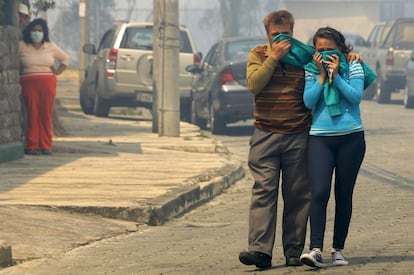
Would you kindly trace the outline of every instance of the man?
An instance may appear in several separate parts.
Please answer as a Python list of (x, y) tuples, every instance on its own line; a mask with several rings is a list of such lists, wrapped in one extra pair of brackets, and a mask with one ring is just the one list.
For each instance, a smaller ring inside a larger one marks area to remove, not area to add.
[(20, 3), (19, 6), (18, 14), (19, 16), (19, 25), (22, 30), (26, 25), (27, 25), (30, 20), (30, 15), (29, 11), (28, 6), (22, 3)]
[(255, 265), (259, 268), (270, 268), (275, 237), (277, 207), (280, 173), (282, 173), (281, 182), (282, 195), (284, 203), (282, 225), (282, 240), (286, 266), (301, 266), (300, 257), (304, 247), (310, 200), (310, 192), (307, 173), (307, 152), (308, 132), (312, 121), (311, 111), (306, 108), (303, 101), (304, 84), (305, 84), (303, 67), (298, 67), (282, 62), (281, 59), (288, 54), (292, 45), (291, 38), (273, 42), (274, 37), (280, 34), (293, 35), (294, 19), (292, 14), (286, 10), (274, 11), (266, 16), (263, 23), (267, 33), (269, 44), (259, 46), (251, 50), (248, 57), (247, 70), (247, 82), (249, 90), (255, 95), (255, 131), (250, 141), (248, 164), (254, 180), (249, 215), (248, 250), (240, 253), (239, 260), (245, 265)]

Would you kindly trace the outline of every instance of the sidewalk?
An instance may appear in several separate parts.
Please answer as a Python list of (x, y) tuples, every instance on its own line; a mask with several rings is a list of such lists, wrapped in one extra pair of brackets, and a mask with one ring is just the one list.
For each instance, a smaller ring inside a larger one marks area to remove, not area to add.
[(111, 115), (111, 118), (98, 118), (94, 116), (86, 116), (78, 110), (78, 88), (69, 82), (60, 81), (57, 98), (61, 120), (68, 136), (54, 138), (53, 154), (49, 156), (26, 156), (22, 159), (0, 164), (1, 183), (0, 188), (0, 240), (4, 240), (12, 246), (13, 259), (17, 263), (49, 255), (53, 253), (62, 253), (65, 249), (87, 243), (100, 238), (137, 230), (138, 225), (159, 225), (209, 200), (244, 176), (244, 172), (240, 163), (232, 159), (225, 147), (215, 140), (201, 135), (198, 127), (187, 123), (180, 123), (180, 137), (161, 137), (156, 133), (152, 133), (152, 121), (143, 116), (135, 115), (130, 120), (122, 116)]

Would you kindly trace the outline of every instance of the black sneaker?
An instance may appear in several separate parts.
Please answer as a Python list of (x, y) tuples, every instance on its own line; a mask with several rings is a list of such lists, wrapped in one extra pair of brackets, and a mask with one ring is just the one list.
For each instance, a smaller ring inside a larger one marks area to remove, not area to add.
[(25, 154), (30, 155), (40, 155), (41, 153), (41, 151), (39, 150), (35, 150), (25, 149), (24, 152)]
[(42, 148), (41, 153), (44, 155), (51, 155), (52, 153), (52, 151), (51, 150), (43, 149)]
[(250, 251), (244, 251), (239, 254), (239, 258), (240, 262), (246, 265), (256, 265), (257, 268), (266, 269), (271, 267), (272, 265), (271, 263), (272, 257), (266, 254), (260, 252)]

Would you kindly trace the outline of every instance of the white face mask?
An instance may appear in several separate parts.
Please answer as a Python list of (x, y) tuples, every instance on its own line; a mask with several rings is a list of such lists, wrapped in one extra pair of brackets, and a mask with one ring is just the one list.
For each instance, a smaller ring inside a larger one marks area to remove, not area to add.
[(38, 31), (31, 31), (30, 36), (31, 34), (31, 38), (34, 43), (41, 43), (43, 39), (44, 34), (42, 33), (44, 32)]

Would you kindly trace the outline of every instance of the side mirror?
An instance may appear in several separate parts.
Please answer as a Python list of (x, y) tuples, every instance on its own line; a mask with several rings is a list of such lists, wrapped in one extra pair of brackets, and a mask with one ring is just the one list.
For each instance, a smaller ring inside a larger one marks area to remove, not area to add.
[(84, 44), (82, 49), (84, 53), (92, 55), (95, 55), (96, 53), (96, 49), (94, 44)]
[(201, 73), (203, 70), (200, 65), (196, 64), (191, 64), (187, 66), (186, 66), (185, 70), (190, 73), (194, 74), (199, 73)]

